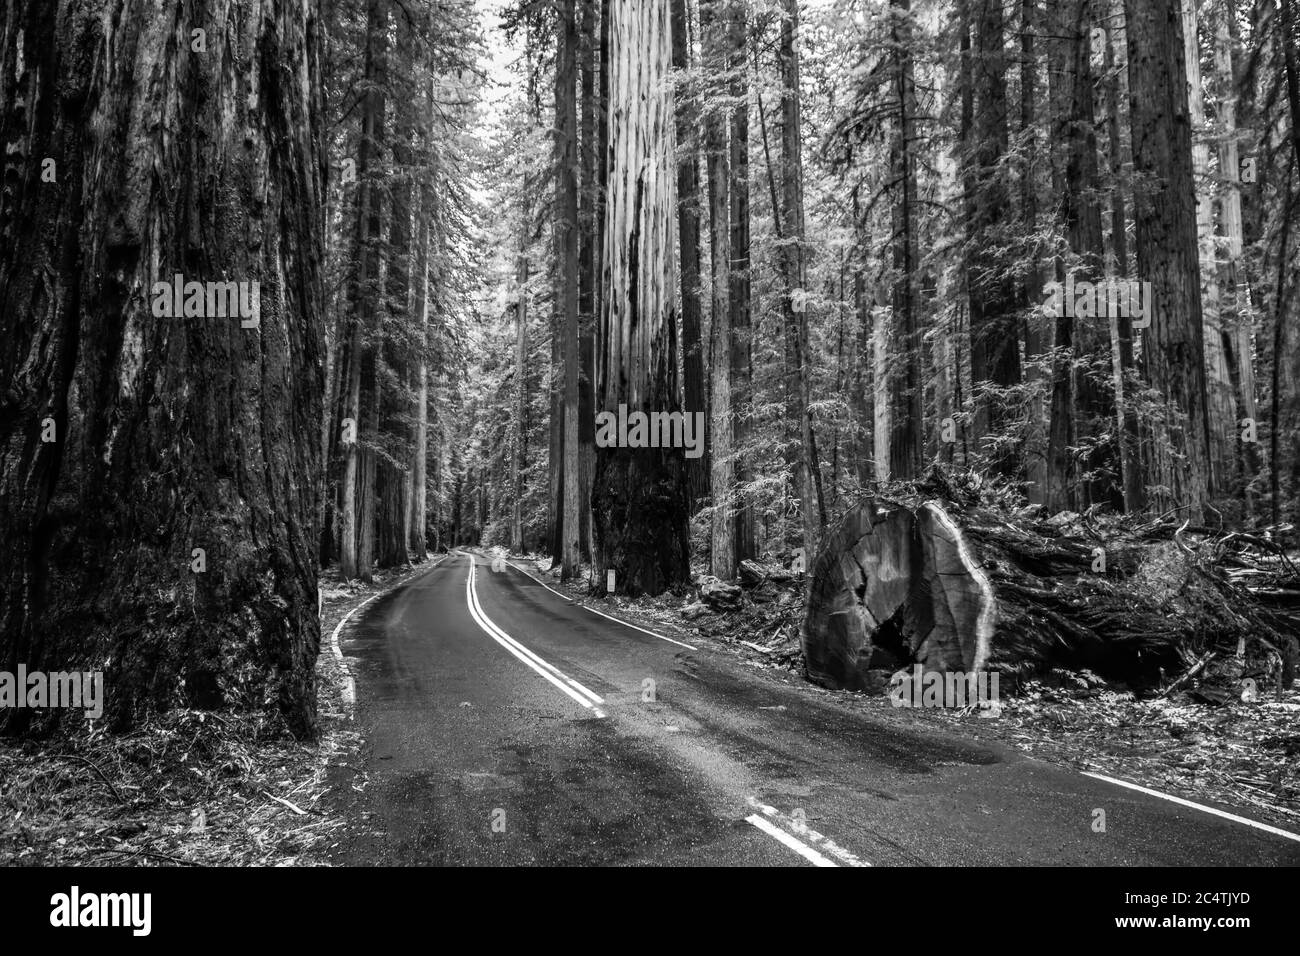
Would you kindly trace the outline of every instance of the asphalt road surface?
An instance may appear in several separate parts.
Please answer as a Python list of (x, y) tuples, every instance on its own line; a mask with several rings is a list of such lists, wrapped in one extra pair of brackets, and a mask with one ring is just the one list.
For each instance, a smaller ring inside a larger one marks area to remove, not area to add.
[(1275, 865), (1300, 864), (1300, 840), (1024, 757), (1003, 748), (924, 728), (889, 725), (811, 687), (752, 667), (689, 637), (650, 634), (591, 612), (510, 565), (495, 572), (489, 557), (456, 552), (404, 586), (366, 606), (342, 632), (341, 645), (355, 675), (358, 727), (365, 735), (366, 786), (350, 795), (351, 834), (333, 851), (340, 864), (455, 865)]

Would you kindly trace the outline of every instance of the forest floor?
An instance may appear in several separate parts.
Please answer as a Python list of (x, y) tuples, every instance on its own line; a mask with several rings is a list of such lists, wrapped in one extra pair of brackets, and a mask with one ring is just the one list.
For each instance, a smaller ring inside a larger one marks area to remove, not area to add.
[(354, 754), (362, 741), (351, 725), (351, 708), (344, 694), (348, 675), (332, 650), (331, 634), (348, 610), (430, 567), (428, 563), (379, 575), (372, 584), (340, 584), (336, 569), (322, 574), (322, 643), (317, 665), (320, 738), (311, 744), (294, 741), (266, 715), (221, 714), (181, 709), (154, 718), (125, 735), (111, 736), (102, 727), (69, 729), (44, 740), (0, 741), (0, 866), (70, 866), (125, 865), (153, 866), (308, 865), (316, 862), (344, 821), (317, 808), (330, 788), (329, 769)]
[[(1260, 687), (1256, 701), (1199, 699), (1196, 683), (1167, 697), (1139, 696), (1128, 690), (1109, 686), (1092, 673), (1057, 671), (1042, 679), (1025, 682), (1012, 695), (1002, 691), (1000, 715), (991, 719), (956, 709), (896, 707), (887, 693), (869, 694), (808, 686), (811, 692), (849, 702), (885, 722), (930, 723), (980, 739), (1000, 741), (1037, 759), (1134, 783), (1172, 795), (1233, 809), (1244, 816), (1300, 833), (1300, 685), (1287, 690)], [(546, 556), (513, 559), (551, 586), (634, 623), (665, 630), (686, 640), (706, 638), (733, 651), (741, 665), (804, 677), (798, 637), (805, 604), (797, 589), (765, 588), (747, 594), (736, 609), (702, 609), (697, 587), (683, 594), (633, 599), (594, 595), (585, 580), (561, 585)]]

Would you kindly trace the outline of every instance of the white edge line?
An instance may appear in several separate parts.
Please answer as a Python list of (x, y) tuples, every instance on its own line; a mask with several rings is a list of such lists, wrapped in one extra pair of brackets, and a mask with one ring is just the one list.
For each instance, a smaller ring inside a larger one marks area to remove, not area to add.
[(684, 643), (648, 630), (618, 618), (586, 605), (581, 605), (584, 609), (622, 625), (679, 646), (692, 650), (697, 650), (698, 648), (692, 645)]
[[(578, 606), (586, 610), (632, 629), (639, 631), (648, 635), (690, 650), (698, 650), (697, 647), (665, 636), (630, 623), (584, 604)], [(506, 561), (507, 564), (524, 574), (549, 591), (564, 599), (572, 604), (576, 604), (574, 599), (555, 590), (527, 571), (510, 561)]]
[(745, 819), (755, 827), (771, 836), (779, 842), (819, 867), (837, 867), (837, 864), (781, 829), (768, 822), (764, 817), (758, 814), (753, 814)]
[(1122, 780), (1087, 771), (1081, 771), (1082, 775), (1090, 777), (1178, 804), (1295, 841), (1300, 842), (1300, 835), (1279, 828), (1184, 799)]
[[(343, 627), (354, 614), (376, 599), (409, 583), (409, 578), (371, 596), (348, 611), (336, 626), (331, 636), (331, 647), (335, 658), (339, 661), (346, 679), (343, 694), (345, 702), (350, 705), (355, 703), (355, 680), (341, 650), (339, 637)], [(441, 564), (448, 555), (444, 555), (420, 573), (427, 573)]]
[[(513, 646), (505, 632), (501, 631), (476, 605), (477, 601), (473, 588), (474, 568), (472, 556), (466, 555), (471, 561), (470, 574), (467, 578), (467, 603), (471, 616), (485, 633), (518, 659), (565, 694), (585, 708), (593, 710), (597, 717), (607, 717), (605, 713), (591, 701), (560, 679), (569, 680), (562, 672), (538, 658), (534, 660), (529, 658), (534, 656), (525, 648)], [(559, 677), (552, 674), (552, 669)]]
[(524, 574), (547, 590), (559, 597), (571, 603), (576, 603), (574, 598), (556, 590), (545, 583), (523, 568), (515, 564), (507, 559), (505, 563)]

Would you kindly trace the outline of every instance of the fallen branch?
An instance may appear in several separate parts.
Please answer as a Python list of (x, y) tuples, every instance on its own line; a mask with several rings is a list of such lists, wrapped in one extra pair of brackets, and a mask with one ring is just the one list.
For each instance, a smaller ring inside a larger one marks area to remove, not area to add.
[(1216, 656), (1216, 652), (1210, 651), (1205, 655), (1181, 677), (1176, 680), (1158, 695), (1159, 698), (1164, 698), (1187, 683), (1203, 670), (1208, 663)]
[(310, 812), (301, 808), (289, 801), (280, 797), (274, 795), (264, 789), (262, 792), (269, 798), (283, 805), (297, 814), (302, 815), (306, 815)]
[(106, 775), (98, 765), (86, 758), (79, 755), (73, 754), (71, 757), (91, 767), (99, 776), (110, 789), (115, 797), (124, 805), (129, 804), (114, 784)]

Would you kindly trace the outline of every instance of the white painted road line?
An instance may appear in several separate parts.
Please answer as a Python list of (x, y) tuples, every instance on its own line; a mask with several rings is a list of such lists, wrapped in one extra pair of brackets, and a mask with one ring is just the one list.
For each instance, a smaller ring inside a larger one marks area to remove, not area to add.
[(818, 846), (824, 852), (838, 859), (842, 864), (852, 867), (870, 867), (871, 864), (858, 858), (855, 854), (839, 846), (833, 841), (816, 831), (811, 829), (801, 820), (782, 814), (775, 808), (760, 802), (750, 796), (747, 801), (752, 808), (760, 810), (766, 816), (780, 823), (808, 843)]
[[(596, 704), (604, 704), (604, 699), (577, 681), (568, 676), (512, 637), (492, 621), (486, 614), (477, 596), (476, 588), (473, 592), (474, 605), (481, 617), (493, 628), (496, 633), (513, 647), (528, 657), (538, 665), (548, 670), (585, 695)], [(476, 570), (471, 562), (471, 574), (476, 576)]]
[(570, 596), (556, 590), (552, 588), (523, 568), (507, 560), (505, 563), (524, 574), (547, 590), (570, 603), (574, 603), (574, 599)]
[(836, 867), (837, 864), (783, 830), (770, 823), (762, 816), (758, 814), (753, 814), (745, 819), (755, 827), (771, 836), (790, 849), (819, 867)]
[(1080, 771), (1083, 775), (1188, 807), (1291, 840), (1300, 842), (1300, 835), (1282, 829), (1181, 798), (1125, 781), (1092, 772)]
[(624, 626), (641, 632), (664, 641), (692, 650), (697, 650), (695, 646), (667, 637), (617, 618), (591, 607), (586, 605), (582, 605), (586, 610), (620, 624)]
[[(690, 650), (698, 650), (695, 646), (679, 641), (635, 625), (586, 605), (577, 605), (586, 610), (622, 625), (645, 634)], [(527, 571), (512, 562), (506, 561), (508, 565), (523, 573), (547, 590), (572, 604), (575, 603), (573, 598), (555, 590)]]
[(593, 710), (596, 716), (602, 718), (608, 715), (597, 705), (605, 703), (603, 699), (544, 660), (511, 637), (488, 618), (478, 601), (474, 586), (475, 566), (472, 555), (465, 555), (471, 560), (466, 590), (467, 604), (471, 615), (480, 628), (514, 656), (568, 696), (587, 709)]

